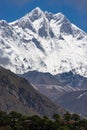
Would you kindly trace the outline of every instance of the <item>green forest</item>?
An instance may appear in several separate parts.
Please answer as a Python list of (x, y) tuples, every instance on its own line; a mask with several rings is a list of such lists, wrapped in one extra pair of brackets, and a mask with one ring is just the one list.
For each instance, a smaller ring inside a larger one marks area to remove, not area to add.
[(58, 114), (54, 114), (52, 118), (49, 118), (46, 116), (41, 117), (37, 115), (29, 116), (23, 115), (14, 111), (13, 111), (8, 114), (6, 112), (2, 111), (0, 111), (0, 130), (87, 130), (87, 120), (80, 117), (79, 115), (75, 114), (71, 114), (68, 112), (67, 112), (62, 116), (61, 116)]

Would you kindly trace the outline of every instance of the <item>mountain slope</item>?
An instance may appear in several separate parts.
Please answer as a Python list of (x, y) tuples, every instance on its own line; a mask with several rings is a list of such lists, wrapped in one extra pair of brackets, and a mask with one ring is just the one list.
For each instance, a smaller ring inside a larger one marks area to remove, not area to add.
[(37, 7), (29, 13), (27, 14), (23, 17), (11, 23), (7, 23), (5, 20), (0, 21), (0, 54), (1, 60), (0, 64), (4, 67), (7, 68), (16, 73), (19, 74), (30, 71), (35, 70), (43, 72), (49, 72), (52, 74), (56, 74), (69, 71), (72, 70), (77, 73), (84, 76), (87, 76), (87, 34), (83, 31), (74, 25), (61, 13), (53, 14), (48, 12), (44, 12), (39, 8)]
[(59, 105), (59, 102), (61, 106), (67, 110), (71, 112), (77, 113), (81, 115), (82, 116), (83, 116), (87, 117), (87, 109), (86, 111), (87, 105), (87, 78), (74, 73), (70, 71), (71, 72), (61, 73), (63, 74), (52, 75), (48, 73), (44, 73), (33, 71), (29, 72), (28, 72), (23, 75), (28, 81), (29, 79), (31, 83), (35, 84), (35, 87), (36, 85), (38, 91), (39, 91), (48, 97), (52, 100), (57, 104), (58, 103)]
[(62, 74), (57, 75), (53, 75), (49, 73), (44, 73), (36, 71), (30, 71), (26, 73), (22, 75), (20, 75), (29, 81), (36, 86), (37, 90), (48, 97), (52, 100), (54, 101), (64, 94), (67, 93), (81, 89), (87, 89), (87, 84), (86, 86), (87, 78), (81, 77), (83, 76), (73, 74), (73, 72), (62, 73)]
[(0, 109), (8, 112), (13, 110), (26, 114), (36, 114), (52, 116), (53, 113), (60, 113), (60, 114), (64, 112), (64, 111), (60, 106), (56, 106), (52, 101), (47, 98), (39, 93), (38, 91), (34, 89), (28, 81), (22, 78), (15, 75), (15, 74), (8, 70), (6, 70), (1, 67), (0, 68)]
[(49, 73), (44, 73), (36, 71), (30, 71), (26, 73), (25, 73), (22, 75), (21, 76), (25, 78), (33, 84), (36, 85), (42, 84), (45, 85), (43, 84), (50, 85), (58, 85), (58, 81), (54, 76)]
[(87, 90), (87, 77), (84, 77), (78, 74), (74, 73), (71, 71), (70, 72), (66, 72), (61, 74), (58, 74), (54, 76), (59, 83), (63, 86), (69, 86), (73, 88), (76, 88), (80, 90)]
[(64, 95), (55, 101), (57, 102), (57, 100), (59, 104), (59, 101), (62, 106), (63, 107), (67, 110), (71, 112), (77, 113), (81, 115), (82, 116), (87, 117), (87, 108), (86, 110), (87, 106), (87, 90), (83, 90), (85, 91), (81, 90), (79, 91), (71, 92), (67, 94)]
[(46, 73), (35, 71), (30, 71), (26, 73), (25, 73), (22, 75), (21, 76), (23, 77), (32, 83), (32, 84), (37, 85), (58, 85), (63, 87), (63, 89), (66, 85), (68, 89), (69, 85), (73, 90), (76, 89), (86, 90), (87, 88), (87, 78), (75, 73), (71, 71), (55, 75), (49, 74), (51, 73)]

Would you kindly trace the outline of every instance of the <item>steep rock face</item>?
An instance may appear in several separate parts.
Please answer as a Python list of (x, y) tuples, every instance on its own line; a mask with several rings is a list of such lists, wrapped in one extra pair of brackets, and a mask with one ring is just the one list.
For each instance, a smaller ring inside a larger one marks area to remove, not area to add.
[(0, 21), (0, 49), (3, 54), (1, 55), (1, 59), (7, 59), (7, 63), (0, 62), (0, 63), (3, 67), (7, 68), (16, 73), (19, 74), (34, 70), (40, 71), (43, 72), (48, 72), (52, 74), (56, 74), (66, 72), (73, 70), (77, 73), (84, 76), (87, 76), (87, 34), (83, 31), (74, 25), (61, 13), (53, 14), (48, 12), (44, 12), (39, 8), (37, 7), (29, 13), (27, 14), (23, 17), (11, 23), (7, 23), (5, 20)]

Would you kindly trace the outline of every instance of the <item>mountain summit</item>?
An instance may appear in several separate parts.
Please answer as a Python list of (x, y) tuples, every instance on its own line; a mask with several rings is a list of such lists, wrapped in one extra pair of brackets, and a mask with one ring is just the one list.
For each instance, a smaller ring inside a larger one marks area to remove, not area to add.
[(24, 72), (35, 70), (43, 72), (49, 72), (52, 74), (56, 74), (64, 72), (73, 71), (81, 75), (86, 76), (87, 76), (87, 34), (79, 28), (73, 24), (61, 13), (53, 14), (47, 11), (43, 12), (40, 8), (37, 7), (29, 13), (27, 14), (23, 17), (11, 23), (7, 23), (5, 20), (0, 21), (0, 63), (3, 67), (7, 68), (16, 73), (19, 74), (26, 73)]

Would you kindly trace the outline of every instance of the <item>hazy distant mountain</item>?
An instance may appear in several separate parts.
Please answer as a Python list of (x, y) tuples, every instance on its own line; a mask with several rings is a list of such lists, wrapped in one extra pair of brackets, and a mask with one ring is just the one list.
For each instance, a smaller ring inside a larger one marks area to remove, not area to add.
[(32, 83), (32, 84), (39, 85), (39, 84), (46, 85), (59, 85), (63, 87), (68, 86), (72, 87), (72, 89), (87, 89), (87, 78), (75, 73), (71, 71), (55, 75), (49, 74), (51, 73), (46, 73), (35, 71), (30, 71), (28, 72), (23, 74), (22, 76)]
[[(22, 76), (28, 80), (29, 81), (36, 86), (37, 90), (41, 92), (43, 94), (50, 98), (51, 100), (55, 101), (59, 97), (64, 94), (69, 92), (74, 91), (81, 88), (81, 86), (83, 90), (83, 84), (84, 85), (85, 85), (84, 87), (87, 88), (86, 81), (87, 83), (87, 78), (80, 78), (83, 76), (73, 74), (73, 72), (62, 73), (62, 74), (57, 75), (53, 75), (49, 73), (45, 73), (36, 71), (30, 71), (22, 75), (20, 76)], [(85, 80), (85, 84), (84, 83)], [(76, 85), (77, 83), (77, 87)], [(79, 87), (78, 85), (79, 83)], [(84, 80), (81, 80), (82, 79)]]
[(1, 67), (0, 68), (0, 110), (3, 110), (8, 112), (14, 110), (18, 112), (20, 112), (24, 114), (36, 114), (52, 116), (53, 113), (60, 113), (60, 114), (64, 112), (64, 111), (61, 107), (56, 105), (50, 100), (46, 97), (42, 95), (35, 89), (31, 85), (28, 81), (22, 78), (15, 75), (15, 74), (8, 70), (6, 70)]
[(11, 23), (7, 23), (6, 21), (2, 20), (0, 22), (0, 63), (3, 67), (7, 68), (16, 73), (19, 74), (30, 71), (35, 70), (43, 72), (48, 72), (52, 74), (56, 74), (66, 72), (72, 70), (77, 73), (84, 76), (87, 76), (87, 34), (83, 31), (74, 25), (61, 13), (53, 14), (48, 12), (44, 12), (39, 8), (37, 7), (29, 13), (27, 14), (23, 17)]
[(71, 71), (67, 72), (61, 74), (58, 74), (54, 76), (59, 83), (64, 86), (72, 86), (70, 87), (75, 88), (83, 90), (87, 89), (87, 78), (75, 73)]
[(49, 73), (45, 73), (36, 71), (30, 71), (28, 72), (23, 74), (22, 76), (32, 83), (32, 84), (39, 85), (37, 84), (42, 84), (45, 85), (43, 84), (48, 85), (58, 85), (58, 81), (53, 75)]
[(83, 90), (85, 91), (81, 90), (79, 91), (71, 92), (67, 94), (64, 95), (55, 101), (59, 103), (59, 101), (62, 106), (63, 107), (67, 110), (72, 112), (80, 114), (82, 116), (87, 117), (87, 90)]
[(47, 96), (57, 104), (59, 104), (67, 110), (71, 112), (77, 113), (81, 115), (82, 116), (83, 116), (87, 117), (87, 109), (86, 111), (87, 105), (87, 78), (74, 73), (75, 72), (68, 72), (60, 74), (54, 75), (52, 75), (48, 73), (44, 73), (33, 71), (29, 72), (28, 72), (23, 75), (28, 81), (29, 79), (31, 83), (36, 84), (34, 85), (38, 88), (36, 89), (42, 93)]

